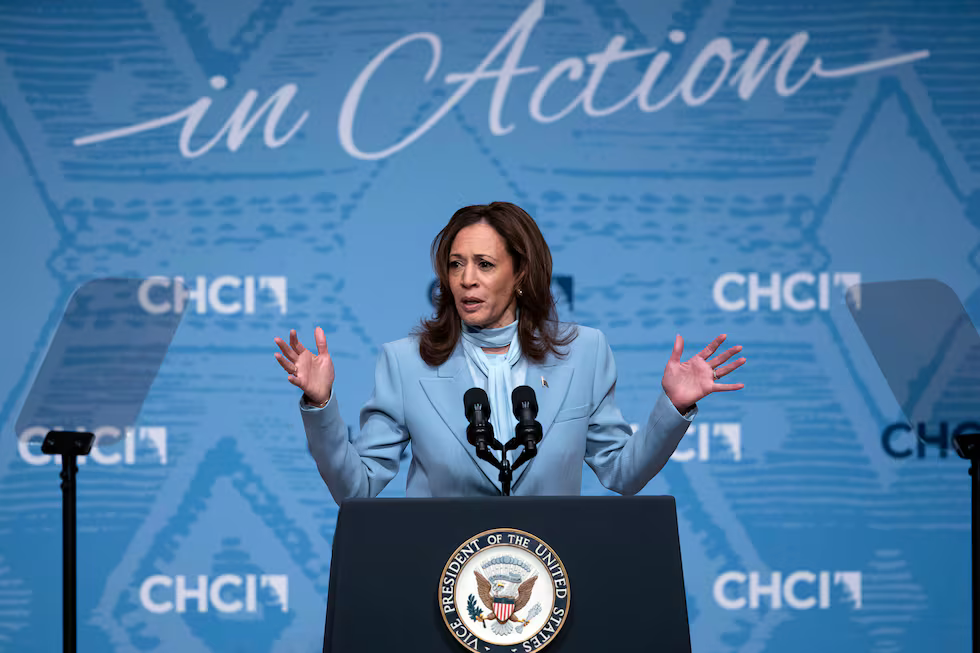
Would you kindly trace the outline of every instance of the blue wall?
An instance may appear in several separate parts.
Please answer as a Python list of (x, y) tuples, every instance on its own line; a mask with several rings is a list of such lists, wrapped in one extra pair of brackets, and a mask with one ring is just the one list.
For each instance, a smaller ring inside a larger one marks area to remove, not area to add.
[[(132, 432), (81, 467), (79, 493), (79, 640), (84, 651), (309, 651), (321, 638), (336, 508), (307, 453), (293, 388), (274, 360), (272, 338), (296, 327), (310, 345), (315, 324), (325, 327), (337, 369), (337, 397), (349, 423), (369, 394), (379, 344), (404, 336), (429, 310), (430, 239), (459, 206), (496, 200), (515, 201), (535, 216), (552, 248), (562, 318), (603, 329), (618, 359), (618, 403), (631, 421), (645, 420), (676, 332), (686, 336), (689, 356), (722, 331), (747, 348), (742, 393), (709, 398), (675, 457), (643, 493), (676, 495), (695, 651), (965, 651), (969, 645), (969, 476), (943, 439), (918, 448), (913, 433), (888, 428), (902, 416), (843, 303), (844, 289), (855, 282), (934, 277), (950, 285), (974, 314), (980, 313), (977, 270), (980, 217), (980, 7), (956, 1), (557, 0), (340, 3), (328, 0), (103, 0), (87, 3), (0, 1), (0, 143), (5, 237), (0, 240), (5, 353), (0, 375), (0, 651), (51, 651), (60, 646), (60, 499), (57, 467), (14, 425), (71, 292), (86, 280), (109, 276), (163, 277), (147, 296), (150, 306), (172, 311), (174, 277), (205, 291), (190, 300), (177, 336), (137, 424), (96, 425)], [(953, 432), (961, 418), (938, 416), (925, 433)], [(219, 600), (196, 597), (201, 575)], [(605, 493), (587, 470), (583, 493)], [(640, 542), (623, 559), (643, 560)], [(400, 475), (385, 494), (405, 492)]]

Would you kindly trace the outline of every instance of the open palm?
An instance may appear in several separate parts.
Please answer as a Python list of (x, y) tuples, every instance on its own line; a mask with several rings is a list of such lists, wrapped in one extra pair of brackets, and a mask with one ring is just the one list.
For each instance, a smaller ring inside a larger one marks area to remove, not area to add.
[(724, 365), (728, 360), (742, 349), (740, 345), (732, 347), (715, 357), (709, 360), (726, 338), (725, 334), (720, 335), (700, 352), (688, 360), (681, 362), (684, 344), (683, 338), (678, 334), (675, 339), (673, 350), (665, 369), (662, 381), (664, 391), (675, 407), (682, 413), (690, 409), (695, 403), (711, 393), (731, 391), (742, 389), (745, 385), (741, 383), (729, 384), (717, 381), (745, 363), (744, 357)]
[(314, 335), (317, 349), (317, 355), (306, 349), (298, 339), (296, 331), (291, 329), (289, 344), (277, 337), (274, 341), (282, 352), (275, 354), (276, 359), (287, 373), (289, 382), (303, 390), (308, 402), (316, 404), (324, 404), (330, 399), (335, 378), (334, 366), (328, 350), (324, 332), (321, 327), (316, 327)]

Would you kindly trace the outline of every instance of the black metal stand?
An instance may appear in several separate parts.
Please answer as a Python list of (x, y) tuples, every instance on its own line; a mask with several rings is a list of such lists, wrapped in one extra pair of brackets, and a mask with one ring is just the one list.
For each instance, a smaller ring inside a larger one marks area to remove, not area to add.
[[(515, 437), (503, 445), (493, 436), (491, 430), (490, 435), (493, 439), (475, 444), (478, 457), (486, 461), (499, 470), (498, 480), (500, 481), (503, 496), (510, 496), (511, 484), (514, 471), (535, 456), (537, 452), (536, 446), (540, 436), (535, 440), (533, 436)], [(516, 449), (523, 444), (524, 450), (512, 465), (507, 456), (508, 451)], [(501, 460), (497, 460), (495, 456), (491, 453), (491, 449), (502, 451)]]
[(976, 653), (980, 652), (980, 639), (978, 639), (978, 613), (980, 613), (980, 596), (978, 596), (980, 567), (978, 563), (978, 535), (980, 535), (980, 513), (978, 509), (980, 505), (980, 463), (980, 433), (974, 434), (962, 434), (954, 436), (954, 448), (960, 457), (970, 460), (971, 464), (969, 471), (971, 478), (971, 534), (972, 582), (972, 651)]
[[(495, 437), (483, 446), (477, 445), (477, 456), (486, 461), (499, 470), (498, 478), (500, 482), (503, 496), (510, 496), (513, 471), (526, 462), (531, 456), (525, 457), (527, 450), (521, 454), (512, 466), (507, 456), (507, 451), (517, 447), (511, 445), (514, 441), (513, 439), (507, 443), (508, 450)], [(502, 452), (500, 461), (491, 453), (490, 449), (498, 450)]]
[(980, 574), (980, 563), (978, 563), (978, 533), (980, 533), (980, 510), (978, 510), (980, 493), (980, 466), (978, 466), (978, 458), (975, 454), (971, 459), (970, 473), (972, 477), (971, 482), (972, 487), (971, 516), (972, 525), (971, 529), (972, 535), (971, 547), (972, 567), (972, 627), (973, 653), (980, 651), (980, 637), (978, 637), (978, 614), (980, 614), (980, 596), (978, 596), (978, 574)]
[(62, 456), (61, 486), (63, 497), (62, 519), (63, 527), (63, 647), (64, 653), (74, 653), (77, 649), (77, 626), (76, 622), (77, 576), (76, 561), (77, 557), (76, 528), (76, 492), (77, 456), (90, 453), (94, 439), (94, 433), (49, 431), (42, 444), (42, 453), (52, 455), (57, 454)]

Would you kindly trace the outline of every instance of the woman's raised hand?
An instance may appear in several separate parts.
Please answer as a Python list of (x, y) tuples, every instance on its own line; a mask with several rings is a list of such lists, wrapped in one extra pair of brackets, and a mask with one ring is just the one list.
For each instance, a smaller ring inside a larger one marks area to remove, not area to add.
[(745, 386), (741, 383), (718, 383), (718, 380), (744, 364), (746, 360), (743, 356), (728, 364), (724, 364), (743, 349), (740, 345), (732, 347), (720, 354), (711, 358), (726, 338), (725, 334), (720, 335), (700, 352), (687, 361), (681, 362), (684, 343), (683, 338), (678, 334), (675, 339), (674, 348), (665, 369), (662, 381), (663, 388), (667, 396), (680, 412), (685, 412), (695, 403), (711, 393), (740, 390)]
[(335, 375), (334, 365), (328, 351), (325, 334), (321, 327), (315, 327), (316, 356), (299, 342), (296, 330), (291, 330), (289, 344), (277, 337), (273, 340), (282, 352), (275, 354), (276, 359), (287, 373), (289, 382), (303, 390), (308, 402), (318, 405), (326, 403), (330, 399)]

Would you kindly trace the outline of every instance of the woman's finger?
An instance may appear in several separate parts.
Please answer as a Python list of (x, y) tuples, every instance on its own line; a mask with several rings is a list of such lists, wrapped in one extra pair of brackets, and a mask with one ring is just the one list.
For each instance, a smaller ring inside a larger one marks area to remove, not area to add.
[(742, 349), (742, 346), (738, 346), (732, 347), (708, 362), (714, 368), (716, 368), (728, 360)]
[(682, 336), (679, 334), (676, 335), (671, 355), (668, 360), (679, 363), (683, 352), (684, 342)]
[(293, 361), (295, 360), (297, 356), (295, 352), (291, 349), (287, 343), (280, 338), (276, 337), (274, 341), (288, 360)]
[(290, 344), (293, 349), (297, 354), (303, 354), (306, 350), (305, 348), (299, 340), (295, 329), (290, 331)]
[(721, 344), (727, 338), (727, 334), (721, 334), (696, 355), (704, 359), (709, 358), (717, 349)]
[(739, 390), (744, 388), (744, 384), (740, 383), (734, 384), (721, 384), (715, 383), (712, 389), (712, 392), (723, 392)]
[(280, 353), (275, 354), (276, 359), (285, 371), (290, 374), (295, 374), (297, 370), (297, 366), (287, 359)]
[(300, 383), (296, 377), (292, 375), (288, 375), (287, 379), (290, 383), (302, 389), (302, 387)]
[(739, 359), (722, 367), (716, 368), (714, 373), (715, 379), (719, 379), (741, 366), (747, 360), (744, 358), (739, 358)]
[(315, 341), (318, 353), (320, 355), (328, 354), (327, 342), (325, 336), (325, 334), (322, 328), (318, 326), (315, 330)]

